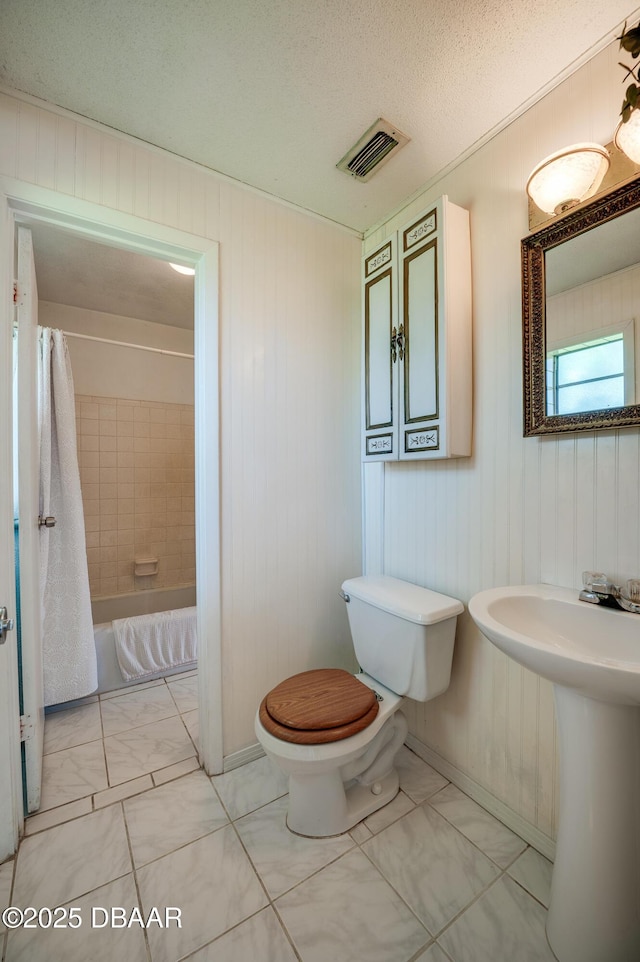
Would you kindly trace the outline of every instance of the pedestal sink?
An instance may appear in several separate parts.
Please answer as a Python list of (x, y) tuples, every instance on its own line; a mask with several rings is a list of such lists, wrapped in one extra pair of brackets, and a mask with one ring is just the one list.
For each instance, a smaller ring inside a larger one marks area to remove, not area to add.
[(560, 740), (560, 814), (547, 927), (548, 941), (559, 962), (640, 962), (640, 616), (578, 601), (578, 591), (546, 585), (500, 587), (477, 593), (469, 603), (469, 612), (485, 637), (520, 664), (553, 682)]

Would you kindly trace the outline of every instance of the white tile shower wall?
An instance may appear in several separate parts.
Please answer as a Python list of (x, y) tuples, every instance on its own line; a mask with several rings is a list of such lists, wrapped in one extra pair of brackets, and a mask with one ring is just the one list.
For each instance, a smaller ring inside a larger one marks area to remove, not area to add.
[(212, 425), (210, 443), (221, 446), (222, 612), (224, 690), (224, 754), (254, 743), (253, 718), (264, 689), (295, 671), (322, 664), (352, 664), (346, 615), (336, 589), (344, 578), (360, 570), (359, 365), (359, 270), (362, 240), (351, 232), (284, 204), (198, 166), (70, 114), (6, 94), (0, 94), (0, 174), (118, 211), (216, 240), (220, 243), (221, 438)]
[[(413, 580), (467, 601), (474, 592), (490, 586), (541, 581), (578, 587), (582, 570), (594, 567), (619, 578), (640, 573), (639, 500), (640, 475), (638, 429), (525, 439), (522, 435), (520, 240), (528, 231), (525, 185), (529, 172), (542, 157), (571, 142), (594, 140), (603, 144), (611, 141), (620, 99), (617, 43), (608, 48), (365, 240), (366, 252), (375, 250), (386, 236), (441, 193), (471, 211), (474, 312), (474, 456), (449, 462), (387, 466), (385, 473), (385, 568), (391, 574)], [(547, 835), (555, 835), (559, 786), (552, 686), (508, 660), (483, 638), (466, 614), (460, 620), (450, 690), (430, 704), (408, 706), (410, 728), (416, 737)]]
[[(194, 406), (76, 394), (76, 423), (80, 472), (85, 520), (91, 599), (139, 590), (195, 584)], [(135, 558), (158, 557), (158, 574), (141, 577), (134, 575)]]

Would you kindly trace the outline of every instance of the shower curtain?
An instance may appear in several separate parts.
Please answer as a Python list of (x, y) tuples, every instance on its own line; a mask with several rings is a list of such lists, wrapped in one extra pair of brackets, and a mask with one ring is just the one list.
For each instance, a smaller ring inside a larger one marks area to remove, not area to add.
[(56, 518), (55, 528), (40, 528), (40, 581), (43, 643), (44, 697), (45, 707), (85, 696), (97, 689), (97, 667), (90, 599), (84, 521), (77, 453), (73, 380), (66, 341), (62, 331), (39, 327), (40, 341), (38, 399), (40, 443), (40, 516)]

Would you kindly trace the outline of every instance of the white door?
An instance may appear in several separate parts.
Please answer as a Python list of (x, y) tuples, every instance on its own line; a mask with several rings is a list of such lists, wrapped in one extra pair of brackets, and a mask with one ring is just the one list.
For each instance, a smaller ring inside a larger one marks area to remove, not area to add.
[(31, 233), (25, 226), (17, 229), (17, 328), (17, 375), (14, 393), (15, 403), (14, 419), (15, 433), (14, 449), (18, 455), (14, 462), (16, 502), (19, 538), (19, 616), (21, 659), (21, 680), (26, 810), (30, 813), (38, 809), (40, 805), (44, 725), (40, 587), (39, 582), (39, 440), (37, 406), (37, 362), (38, 342), (37, 321), (38, 301)]
[[(0, 262), (4, 268), (0, 272), (0, 608), (7, 608), (7, 623), (16, 619), (16, 596), (15, 591), (12, 416), (13, 352), (12, 331), (14, 316), (13, 291), (14, 233), (13, 220), (4, 202), (0, 210)], [(14, 628), (0, 633), (0, 862), (16, 850), (23, 821), (22, 783), (20, 763), (19, 718), (17, 660), (17, 632)]]

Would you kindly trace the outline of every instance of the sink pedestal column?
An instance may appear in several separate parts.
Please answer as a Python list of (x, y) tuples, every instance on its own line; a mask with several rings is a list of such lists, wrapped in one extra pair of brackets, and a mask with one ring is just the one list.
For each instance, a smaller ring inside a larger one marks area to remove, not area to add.
[(547, 930), (550, 945), (559, 962), (638, 962), (640, 958), (640, 707), (605, 703), (586, 697), (571, 689), (554, 685), (560, 742), (560, 815)]

